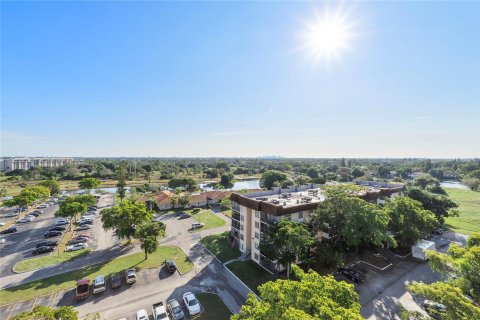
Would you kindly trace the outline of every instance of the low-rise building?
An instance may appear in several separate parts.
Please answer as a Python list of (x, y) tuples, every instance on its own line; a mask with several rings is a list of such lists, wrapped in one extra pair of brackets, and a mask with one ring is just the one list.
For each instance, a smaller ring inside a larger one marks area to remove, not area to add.
[(31, 168), (39, 166), (42, 167), (58, 167), (69, 164), (83, 164), (85, 160), (77, 158), (51, 157), (14, 157), (10, 158), (0, 158), (0, 171), (9, 171), (18, 169), (27, 170)]
[[(245, 194), (232, 193), (230, 198), (232, 203), (232, 219), (231, 234), (234, 239), (234, 244), (240, 251), (249, 255), (251, 259), (268, 270), (275, 271), (283, 270), (282, 266), (264, 256), (260, 250), (260, 240), (263, 234), (267, 233), (269, 228), (283, 218), (298, 222), (308, 222), (317, 208), (325, 199), (320, 186), (311, 184), (302, 186), (294, 186), (286, 189), (276, 188), (272, 190)], [(387, 197), (395, 197), (403, 194), (404, 185), (365, 181), (356, 181), (355, 183), (366, 188), (357, 195), (367, 201), (383, 204)]]
[[(229, 192), (221, 191), (207, 191), (205, 192), (195, 193), (188, 195), (189, 203), (185, 208), (194, 207), (204, 207), (208, 205), (212, 205), (217, 204), (222, 200), (229, 195)], [(182, 207), (178, 204), (174, 204), (172, 198), (177, 196), (175, 193), (169, 190), (163, 190), (154, 194), (156, 205), (159, 210), (168, 210)], [(149, 199), (143, 199), (146, 201), (152, 201)]]

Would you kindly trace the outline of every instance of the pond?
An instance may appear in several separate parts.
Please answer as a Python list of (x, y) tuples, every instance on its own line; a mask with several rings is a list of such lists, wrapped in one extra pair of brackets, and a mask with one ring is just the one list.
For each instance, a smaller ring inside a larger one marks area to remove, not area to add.
[[(97, 190), (102, 190), (100, 191), (111, 193), (115, 193), (117, 192), (117, 188), (115, 187), (107, 187), (105, 188), (92, 189), (91, 191), (91, 194), (95, 194)], [(87, 192), (86, 190), (80, 189), (78, 190), (66, 190), (62, 191), (62, 194), (66, 195), (66, 194), (70, 195), (77, 194), (83, 194)], [(127, 187), (125, 188), (126, 190), (128, 194), (130, 190), (130, 187)]]
[(459, 181), (453, 180), (449, 180), (447, 181), (443, 181), (440, 183), (441, 187), (448, 188), (465, 189), (469, 189), (469, 187), (468, 186), (464, 184)]
[[(256, 179), (252, 180), (236, 181), (233, 186), (230, 190), (234, 190), (253, 189), (259, 189), (260, 187), (260, 181), (259, 179)], [(208, 191), (214, 190), (211, 186), (207, 186), (210, 184), (202, 183), (198, 185), (201, 188)]]

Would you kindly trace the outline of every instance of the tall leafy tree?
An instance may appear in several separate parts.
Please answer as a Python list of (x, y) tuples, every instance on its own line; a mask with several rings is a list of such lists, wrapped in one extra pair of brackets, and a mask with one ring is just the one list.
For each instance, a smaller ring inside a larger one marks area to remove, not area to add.
[(422, 238), (425, 234), (430, 233), (437, 223), (435, 216), (432, 212), (423, 208), (421, 203), (408, 197), (395, 197), (397, 198), (387, 200), (385, 207), (385, 211), (390, 217), (390, 229), (394, 234), (396, 240), (401, 247), (406, 248), (412, 245)]
[(38, 184), (39, 186), (43, 186), (48, 188), (50, 191), (50, 195), (58, 195), (60, 192), (60, 183), (56, 180), (50, 179), (52, 180), (46, 180), (39, 183)]
[(26, 311), (16, 315), (11, 318), (13, 320), (78, 320), (78, 312), (71, 306), (63, 306), (58, 308), (54, 308), (49, 306), (36, 306), (30, 311)]
[(37, 201), (43, 201), (50, 196), (50, 191), (47, 187), (41, 186), (30, 186), (23, 188), (19, 195), (16, 196), (9, 200), (4, 200), (4, 205), (9, 206), (29, 206), (33, 204)]
[(149, 259), (148, 258), (148, 254), (154, 253), (158, 247), (158, 236), (164, 236), (166, 227), (164, 223), (160, 222), (149, 222), (141, 225), (137, 227), (135, 234), (135, 238), (139, 240), (141, 248), (144, 250), (145, 256), (145, 260)]
[(360, 312), (360, 306), (358, 296), (354, 289), (353, 285), (347, 283), (343, 281), (338, 282), (331, 276), (324, 277), (311, 270), (305, 274), (298, 266), (294, 265), (292, 267), (295, 277), (299, 280), (278, 280), (274, 282), (268, 282), (259, 287), (261, 301), (259, 301), (253, 294), (249, 294), (248, 298), (238, 314), (232, 315), (231, 320), (261, 320), (284, 319), (307, 320), (328, 320), (347, 319), (351, 320), (362, 319)]
[(458, 204), (446, 196), (440, 195), (435, 194), (422, 189), (417, 187), (412, 187), (407, 190), (406, 195), (409, 197), (422, 203), (424, 209), (429, 210), (434, 213), (439, 223), (443, 225), (446, 217), (458, 216), (458, 212), (456, 209), (458, 206)]
[(120, 238), (131, 240), (135, 235), (136, 227), (146, 222), (151, 221), (153, 214), (147, 210), (144, 203), (124, 200), (118, 205), (101, 211), (102, 216), (101, 218), (104, 230), (112, 229), (115, 230), (116, 235)]
[(124, 163), (121, 163), (116, 172), (117, 186), (117, 192), (122, 202), (126, 195), (126, 183), (128, 174)]
[(77, 220), (78, 215), (85, 213), (87, 211), (87, 207), (84, 203), (76, 202), (65, 202), (60, 204), (59, 210), (55, 212), (55, 216), (59, 217), (70, 218), (70, 230), (73, 220)]
[(311, 245), (313, 245), (314, 241), (313, 237), (310, 233), (306, 225), (302, 223), (293, 222), (285, 219), (283, 219), (274, 226), (270, 228), (269, 232), (265, 233), (260, 242), (261, 251), (271, 260), (276, 260), (283, 265), (287, 265), (287, 278), (289, 277), (291, 264), (306, 253)]
[(89, 194), (92, 189), (96, 189), (100, 186), (100, 182), (98, 179), (94, 178), (84, 178), (79, 181), (79, 186), (80, 188), (88, 191)]
[(261, 178), (260, 181), (260, 187), (268, 189), (272, 189), (272, 187), (279, 185), (283, 182), (287, 180), (287, 175), (284, 173), (279, 171), (273, 170), (268, 170), (263, 173)]
[(335, 185), (324, 188), (325, 199), (315, 212), (312, 217), (311, 223), (314, 230), (327, 233), (331, 244), (337, 248), (344, 245), (358, 249), (361, 244), (379, 246), (384, 242), (387, 242), (394, 247), (396, 244), (393, 238), (387, 234), (388, 226), (390, 220), (388, 214), (379, 207), (363, 200), (357, 197), (365, 192), (363, 188), (353, 185)]

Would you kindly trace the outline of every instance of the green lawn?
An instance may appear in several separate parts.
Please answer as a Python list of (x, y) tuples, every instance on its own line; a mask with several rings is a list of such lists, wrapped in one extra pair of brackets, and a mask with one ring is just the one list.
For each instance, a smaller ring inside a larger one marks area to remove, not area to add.
[(138, 269), (151, 268), (158, 268), (165, 259), (170, 259), (174, 260), (179, 271), (183, 273), (193, 269), (193, 264), (180, 248), (172, 246), (163, 246), (158, 248), (154, 254), (149, 255), (148, 260), (144, 260), (144, 253), (142, 252), (120, 257), (102, 264), (87, 266), (74, 271), (42, 279), (2, 290), (0, 290), (0, 300), (2, 305), (11, 303), (17, 301), (30, 299), (38, 296), (50, 294), (67, 289), (74, 288), (78, 279), (86, 277), (92, 279), (98, 275), (107, 275), (125, 270), (134, 267)]
[(274, 275), (272, 275), (266, 271), (256, 263), (251, 260), (245, 261), (236, 261), (226, 265), (238, 278), (239, 278), (252, 290), (259, 296), (258, 286), (259, 286), (267, 282), (276, 280)]
[(203, 237), (200, 241), (209, 251), (219, 259), (222, 263), (238, 257), (242, 254), (237, 248), (232, 248), (230, 244), (228, 239), (229, 235), (229, 232), (224, 232), (224, 233)]
[(446, 223), (447, 227), (456, 232), (469, 235), (474, 232), (480, 232), (480, 192), (471, 190), (451, 188), (445, 188), (450, 198), (458, 203), (460, 216), (456, 217), (447, 218)]
[(65, 262), (71, 261), (89, 253), (92, 249), (85, 249), (87, 250), (82, 250), (70, 252), (61, 252), (60, 254), (56, 251), (52, 254), (23, 260), (15, 264), (13, 268), (13, 271), (18, 273), (30, 271), (37, 269), (43, 268)]
[(197, 293), (196, 296), (204, 309), (204, 313), (197, 319), (206, 320), (227, 320), (231, 318), (232, 313), (225, 304), (219, 297), (218, 295), (209, 293)]
[(220, 227), (225, 225), (227, 223), (223, 219), (215, 215), (212, 211), (208, 210), (204, 210), (197, 213), (193, 213), (191, 214), (192, 218), (193, 218), (199, 222), (204, 224), (204, 227), (196, 230), (193, 232)]

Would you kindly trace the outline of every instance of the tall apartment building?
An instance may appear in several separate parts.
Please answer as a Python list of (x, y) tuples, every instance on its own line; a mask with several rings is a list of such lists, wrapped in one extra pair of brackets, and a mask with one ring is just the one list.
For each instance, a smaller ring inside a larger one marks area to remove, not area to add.
[(68, 164), (83, 164), (85, 160), (77, 158), (48, 157), (14, 157), (10, 158), (0, 158), (0, 171), (9, 171), (17, 169), (22, 169), (27, 170), (33, 167), (41, 166), (42, 167), (59, 167)]
[[(241, 252), (249, 254), (252, 260), (270, 271), (281, 271), (284, 267), (270, 260), (261, 253), (259, 245), (262, 234), (267, 233), (270, 227), (283, 218), (298, 222), (308, 222), (315, 210), (325, 198), (320, 187), (313, 184), (301, 186), (294, 186), (286, 189), (276, 188), (272, 190), (245, 194), (232, 193), (231, 197), (232, 205), (232, 219), (231, 234), (235, 240), (235, 244)], [(386, 198), (399, 196), (403, 194), (404, 186), (399, 184), (391, 184), (367, 181), (357, 181), (356, 184), (364, 186), (366, 190), (358, 196), (368, 201), (383, 204)]]

